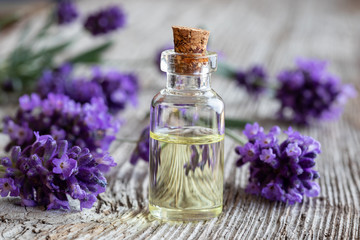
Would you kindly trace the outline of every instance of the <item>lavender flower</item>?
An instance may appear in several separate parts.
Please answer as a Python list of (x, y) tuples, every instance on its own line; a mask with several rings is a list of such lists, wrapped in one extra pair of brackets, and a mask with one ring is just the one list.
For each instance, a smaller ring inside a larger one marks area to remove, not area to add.
[(73, 68), (71, 64), (67, 63), (66, 63), (53, 70), (45, 70), (42, 74), (41, 78), (38, 80), (38, 84), (37, 91), (42, 98), (45, 98), (50, 93), (65, 94), (66, 88), (67, 83), (72, 81), (72, 72)]
[[(35, 133), (36, 138), (35, 142), (30, 145), (26, 146), (22, 149), (18, 146), (12, 148), (11, 154), (10, 158), (6, 157), (1, 159), (0, 169), (6, 169), (5, 173), (0, 175), (0, 193), (2, 197), (11, 196), (19, 196), (23, 206), (36, 206), (40, 205), (44, 206), (48, 209), (70, 209), (68, 201), (68, 197), (80, 200), (80, 208), (91, 208), (96, 201), (96, 196), (104, 191), (107, 183), (106, 179), (103, 174), (105, 168), (99, 166), (106, 164), (108, 169), (116, 165), (113, 159), (107, 154), (98, 155), (96, 159), (89, 149), (76, 146), (68, 149), (68, 141), (64, 140), (55, 140), (51, 135), (41, 135)], [(101, 158), (107, 158), (102, 162)]]
[(9, 178), (0, 178), (0, 193), (1, 197), (7, 197), (9, 194), (10, 192), (10, 196), (18, 196), (18, 191), (17, 187), (16, 187), (13, 179)]
[(52, 160), (53, 166), (53, 173), (60, 174), (61, 174), (61, 177), (65, 179), (69, 177), (77, 167), (77, 161), (68, 157), (67, 155), (62, 155), (62, 157), (60, 158), (55, 158)]
[(239, 86), (245, 87), (248, 92), (249, 93), (255, 95), (253, 96), (257, 96), (265, 91), (268, 80), (268, 78), (265, 70), (262, 66), (258, 65), (255, 65), (245, 71), (239, 71), (235, 73), (235, 78)]
[(112, 6), (89, 15), (85, 22), (84, 26), (91, 34), (95, 36), (109, 33), (110, 32), (125, 26), (125, 14), (122, 9), (117, 6)]
[(74, 79), (67, 83), (66, 85), (64, 94), (68, 96), (77, 102), (82, 103), (87, 103), (91, 102), (91, 99), (95, 97), (98, 98), (104, 99), (105, 104), (106, 102), (106, 98), (103, 91), (101, 86), (98, 83), (90, 81), (83, 79)]
[(20, 107), (15, 117), (6, 117), (4, 120), (4, 132), (8, 134), (11, 140), (7, 147), (8, 151), (13, 145), (19, 145), (23, 148), (33, 142), (33, 138), (32, 131), (38, 131), (42, 134), (50, 134), (54, 136), (56, 140), (66, 139), (71, 146), (77, 145), (83, 148), (86, 147), (93, 151), (102, 150), (107, 151), (119, 128), (119, 123), (109, 113), (103, 99), (99, 98), (93, 98), (90, 103), (86, 103), (82, 105), (72, 100), (67, 96), (60, 94), (54, 94), (50, 93), (47, 98), (42, 100), (37, 94), (32, 94), (31, 96), (25, 95), (19, 99)]
[(68, 24), (74, 21), (78, 16), (78, 12), (76, 7), (72, 0), (59, 0), (58, 3), (56, 10), (57, 21), (60, 25), (64, 24)]
[(148, 126), (143, 129), (143, 130), (138, 141), (137, 140), (137, 144), (132, 154), (130, 159), (130, 163), (134, 165), (138, 162), (139, 159), (143, 159), (144, 161), (149, 162), (149, 155), (150, 149), (149, 151), (150, 131), (150, 126)]
[(239, 146), (235, 150), (240, 156), (236, 166), (241, 166), (248, 162), (250, 163), (250, 173), (249, 182), (246, 189), (246, 192), (264, 197), (270, 200), (286, 202), (293, 204), (296, 202), (302, 202), (303, 196), (314, 197), (318, 195), (320, 191), (320, 187), (314, 180), (320, 177), (318, 172), (314, 170), (316, 156), (321, 152), (320, 147), (320, 143), (310, 137), (301, 135), (299, 132), (293, 131), (290, 126), (288, 131), (284, 131), (289, 137), (281, 143), (278, 143), (278, 136), (280, 132), (280, 128), (276, 126), (272, 128), (268, 134), (264, 133), (262, 128), (256, 122), (252, 125), (247, 123), (244, 133), (249, 141), (243, 147)]
[(100, 68), (93, 68), (93, 77), (91, 81), (100, 85), (102, 89), (104, 97), (106, 98), (105, 101), (109, 108), (111, 112), (116, 112), (124, 109), (127, 103), (130, 102), (133, 106), (137, 106), (137, 96), (139, 88), (137, 77), (133, 74), (126, 74), (113, 70), (106, 72), (101, 71)]
[(353, 97), (357, 94), (352, 85), (343, 85), (338, 77), (333, 75), (327, 71), (327, 63), (323, 61), (298, 59), (296, 62), (296, 68), (280, 72), (277, 77), (279, 81), (280, 85), (275, 97), (280, 100), (281, 106), (279, 113), (280, 118), (287, 119), (299, 124), (310, 124), (312, 121), (325, 119), (333, 119), (337, 118), (341, 115), (343, 108), (349, 97)]
[(98, 67), (93, 68), (93, 77), (89, 80), (81, 78), (74, 78), (72, 75), (72, 66), (69, 64), (65, 64), (52, 71), (48, 70), (45, 71), (39, 81), (37, 91), (43, 99), (50, 93), (54, 93), (63, 94), (80, 103), (90, 103), (92, 98), (96, 97), (98, 98), (102, 98), (112, 113), (115, 113), (125, 108), (128, 102), (134, 106), (137, 106), (137, 95), (139, 90), (138, 79), (134, 74), (123, 73), (113, 70), (106, 72), (101, 71)]

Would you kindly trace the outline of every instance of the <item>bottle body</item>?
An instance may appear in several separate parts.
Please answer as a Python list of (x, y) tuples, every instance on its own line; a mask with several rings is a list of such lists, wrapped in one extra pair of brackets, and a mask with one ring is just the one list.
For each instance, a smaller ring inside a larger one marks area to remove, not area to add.
[(222, 212), (223, 196), (224, 140), (224, 104), (222, 100), (210, 87), (210, 72), (198, 75), (179, 75), (175, 73), (168, 73), (167, 87), (159, 92), (154, 98), (151, 105), (150, 122), (150, 170), (149, 209), (151, 214), (160, 219), (184, 221), (191, 220), (202, 220), (215, 217)]

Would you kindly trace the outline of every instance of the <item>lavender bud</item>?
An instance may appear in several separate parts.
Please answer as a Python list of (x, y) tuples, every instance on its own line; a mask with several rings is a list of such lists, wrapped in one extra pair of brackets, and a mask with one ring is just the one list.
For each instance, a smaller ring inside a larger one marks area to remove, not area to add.
[(302, 174), (298, 176), (300, 180), (311, 180), (313, 179), (313, 175), (312, 170), (305, 169), (303, 173)]
[(310, 152), (303, 155), (305, 156), (302, 157), (311, 158), (316, 158), (317, 154), (314, 152)]
[(0, 163), (2, 166), (7, 167), (11, 167), (12, 165), (12, 164), (11, 160), (7, 157), (3, 157), (2, 159), (1, 157)]
[(13, 163), (16, 163), (18, 160), (20, 156), (21, 152), (21, 148), (18, 146), (14, 146), (11, 151), (11, 158)]
[(301, 167), (306, 168), (310, 168), (314, 166), (315, 166), (315, 162), (314, 159), (308, 158), (302, 158), (300, 162), (299, 163)]
[(54, 156), (56, 149), (57, 145), (55, 141), (52, 140), (54, 139), (48, 139), (45, 144), (44, 147), (44, 153), (43, 155), (44, 161), (47, 161)]

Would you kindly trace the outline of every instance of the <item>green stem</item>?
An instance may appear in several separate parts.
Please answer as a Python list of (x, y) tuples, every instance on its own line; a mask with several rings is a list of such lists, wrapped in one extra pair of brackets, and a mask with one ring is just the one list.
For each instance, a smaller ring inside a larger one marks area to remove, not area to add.
[(5, 176), (6, 172), (6, 168), (4, 166), (0, 165), (0, 178), (3, 178)]
[(236, 74), (236, 70), (232, 67), (228, 65), (227, 64), (222, 62), (218, 62), (218, 65), (216, 73), (217, 74), (221, 75), (228, 78), (235, 78)]
[(55, 20), (54, 9), (47, 17), (47, 18), (44, 24), (41, 29), (37, 34), (32, 40), (32, 42), (41, 38), (46, 35), (48, 31), (54, 22)]
[(226, 128), (233, 128), (240, 129), (244, 129), (246, 124), (248, 123), (252, 123), (254, 121), (243, 119), (229, 118), (225, 118), (225, 124)]
[(246, 143), (246, 141), (239, 136), (229, 129), (226, 128), (225, 131), (225, 135), (229, 137), (238, 143), (242, 145), (245, 145)]

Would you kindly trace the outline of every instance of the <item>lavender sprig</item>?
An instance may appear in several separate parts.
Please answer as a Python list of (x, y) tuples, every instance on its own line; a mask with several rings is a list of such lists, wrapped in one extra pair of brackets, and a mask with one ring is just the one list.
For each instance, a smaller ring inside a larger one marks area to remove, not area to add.
[(73, 67), (70, 63), (65, 63), (60, 66), (52, 70), (48, 69), (47, 69), (43, 71), (41, 76), (38, 80), (37, 87), (37, 92), (42, 98), (46, 98), (47, 97), (49, 93), (60, 94), (65, 94), (67, 90), (67, 86), (68, 82), (71, 82), (73, 77), (72, 78)]
[(90, 103), (80, 104), (72, 100), (67, 96), (60, 94), (56, 94), (50, 93), (47, 98), (42, 99), (36, 94), (22, 96), (19, 100), (20, 107), (15, 116), (16, 117), (6, 117), (4, 120), (4, 132), (8, 134), (11, 140), (5, 149), (9, 150), (13, 146), (18, 145), (23, 148), (29, 145), (33, 142), (33, 131), (38, 131), (42, 134), (50, 134), (57, 140), (67, 140), (70, 146), (78, 145), (83, 148), (85, 147), (90, 149), (90, 151), (107, 151), (119, 128), (119, 121), (114, 119), (108, 112), (108, 109), (102, 98), (93, 98)]
[(91, 99), (95, 97), (102, 98), (112, 113), (116, 113), (124, 109), (129, 102), (136, 107), (139, 88), (138, 79), (133, 73), (122, 73), (116, 70), (104, 71), (98, 67), (94, 67), (91, 79), (75, 78), (72, 73), (72, 65), (65, 63), (58, 68), (51, 70), (45, 70), (39, 81), (37, 90), (42, 97), (46, 97), (50, 93), (58, 93), (66, 95), (77, 102), (83, 103), (87, 103), (91, 102)]
[(230, 67), (225, 64), (219, 63), (218, 72), (224, 76), (235, 80), (240, 87), (245, 87), (250, 95), (258, 96), (266, 91), (270, 93), (274, 93), (274, 98), (280, 102), (280, 108), (276, 115), (281, 119), (288, 120), (301, 125), (309, 125), (317, 121), (337, 119), (341, 114), (348, 99), (357, 96), (355, 88), (350, 84), (342, 84), (339, 78), (328, 71), (326, 61), (302, 59), (300, 58), (296, 60), (296, 68), (281, 71), (277, 76), (278, 84), (273, 86), (268, 80), (265, 68), (260, 65), (255, 65), (244, 71), (238, 71)]
[(285, 132), (289, 137), (281, 143), (278, 142), (278, 136), (281, 131), (279, 127), (275, 126), (271, 129), (269, 133), (265, 133), (263, 128), (257, 123), (251, 124), (247, 124), (243, 133), (245, 134), (249, 141), (243, 146), (236, 147), (236, 153), (240, 155), (237, 166), (241, 167), (246, 163), (250, 162), (250, 173), (249, 182), (246, 188), (246, 192), (264, 197), (270, 200), (286, 202), (293, 204), (296, 202), (302, 202), (304, 195), (311, 197), (318, 196), (320, 189), (319, 185), (314, 180), (319, 178), (319, 173), (312, 168), (315, 166), (315, 159), (321, 151), (319, 142), (310, 137), (301, 135), (299, 132), (293, 131), (291, 127)]
[(1, 159), (0, 172), (0, 194), (3, 198), (9, 195), (14, 197), (20, 196), (22, 206), (44, 206), (48, 209), (70, 209), (68, 197), (80, 200), (80, 208), (91, 208), (97, 199), (96, 196), (105, 191), (107, 183), (106, 179), (103, 174), (116, 164), (111, 156), (106, 153), (102, 154), (92, 154), (89, 149), (76, 146), (68, 148), (69, 143), (65, 140), (55, 140), (51, 135), (41, 135), (35, 133), (36, 138), (35, 142), (23, 148), (16, 146), (12, 148), (10, 157), (5, 157)]
[(91, 81), (92, 82), (97, 84), (101, 87), (105, 101), (111, 112), (116, 112), (120, 110), (123, 110), (128, 103), (132, 104), (133, 106), (137, 106), (137, 100), (139, 88), (138, 79), (134, 74), (130, 73), (121, 73), (115, 70), (111, 70), (106, 72), (97, 67), (93, 68), (93, 75)]
[(130, 161), (131, 164), (136, 165), (139, 159), (143, 159), (145, 162), (149, 162), (149, 156), (150, 148), (149, 150), (150, 138), (150, 126), (148, 126), (143, 129), (138, 141), (137, 140), (136, 146), (131, 156)]
[(93, 36), (96, 36), (106, 34), (113, 31), (125, 26), (126, 20), (124, 11), (119, 7), (117, 6), (111, 6), (94, 13), (88, 16), (84, 24), (85, 29), (89, 31)]
[(68, 24), (74, 21), (78, 16), (79, 15), (76, 6), (72, 0), (59, 0), (56, 8), (56, 12), (57, 20), (58, 24), (62, 25), (64, 24)]
[(324, 61), (300, 59), (296, 59), (296, 68), (289, 70), (285, 70), (280, 72), (277, 77), (280, 85), (276, 93), (276, 98), (280, 101), (281, 107), (279, 111), (280, 118), (287, 119), (299, 124), (309, 124), (316, 120), (329, 120), (338, 118), (341, 114), (348, 98), (354, 97), (356, 96), (356, 92), (352, 85), (342, 84), (339, 78), (327, 71), (327, 63)]
[(237, 71), (235, 75), (235, 79), (240, 87), (245, 87), (248, 93), (255, 96), (258, 96), (263, 93), (267, 90), (268, 78), (265, 68), (260, 65), (255, 65), (244, 71)]

